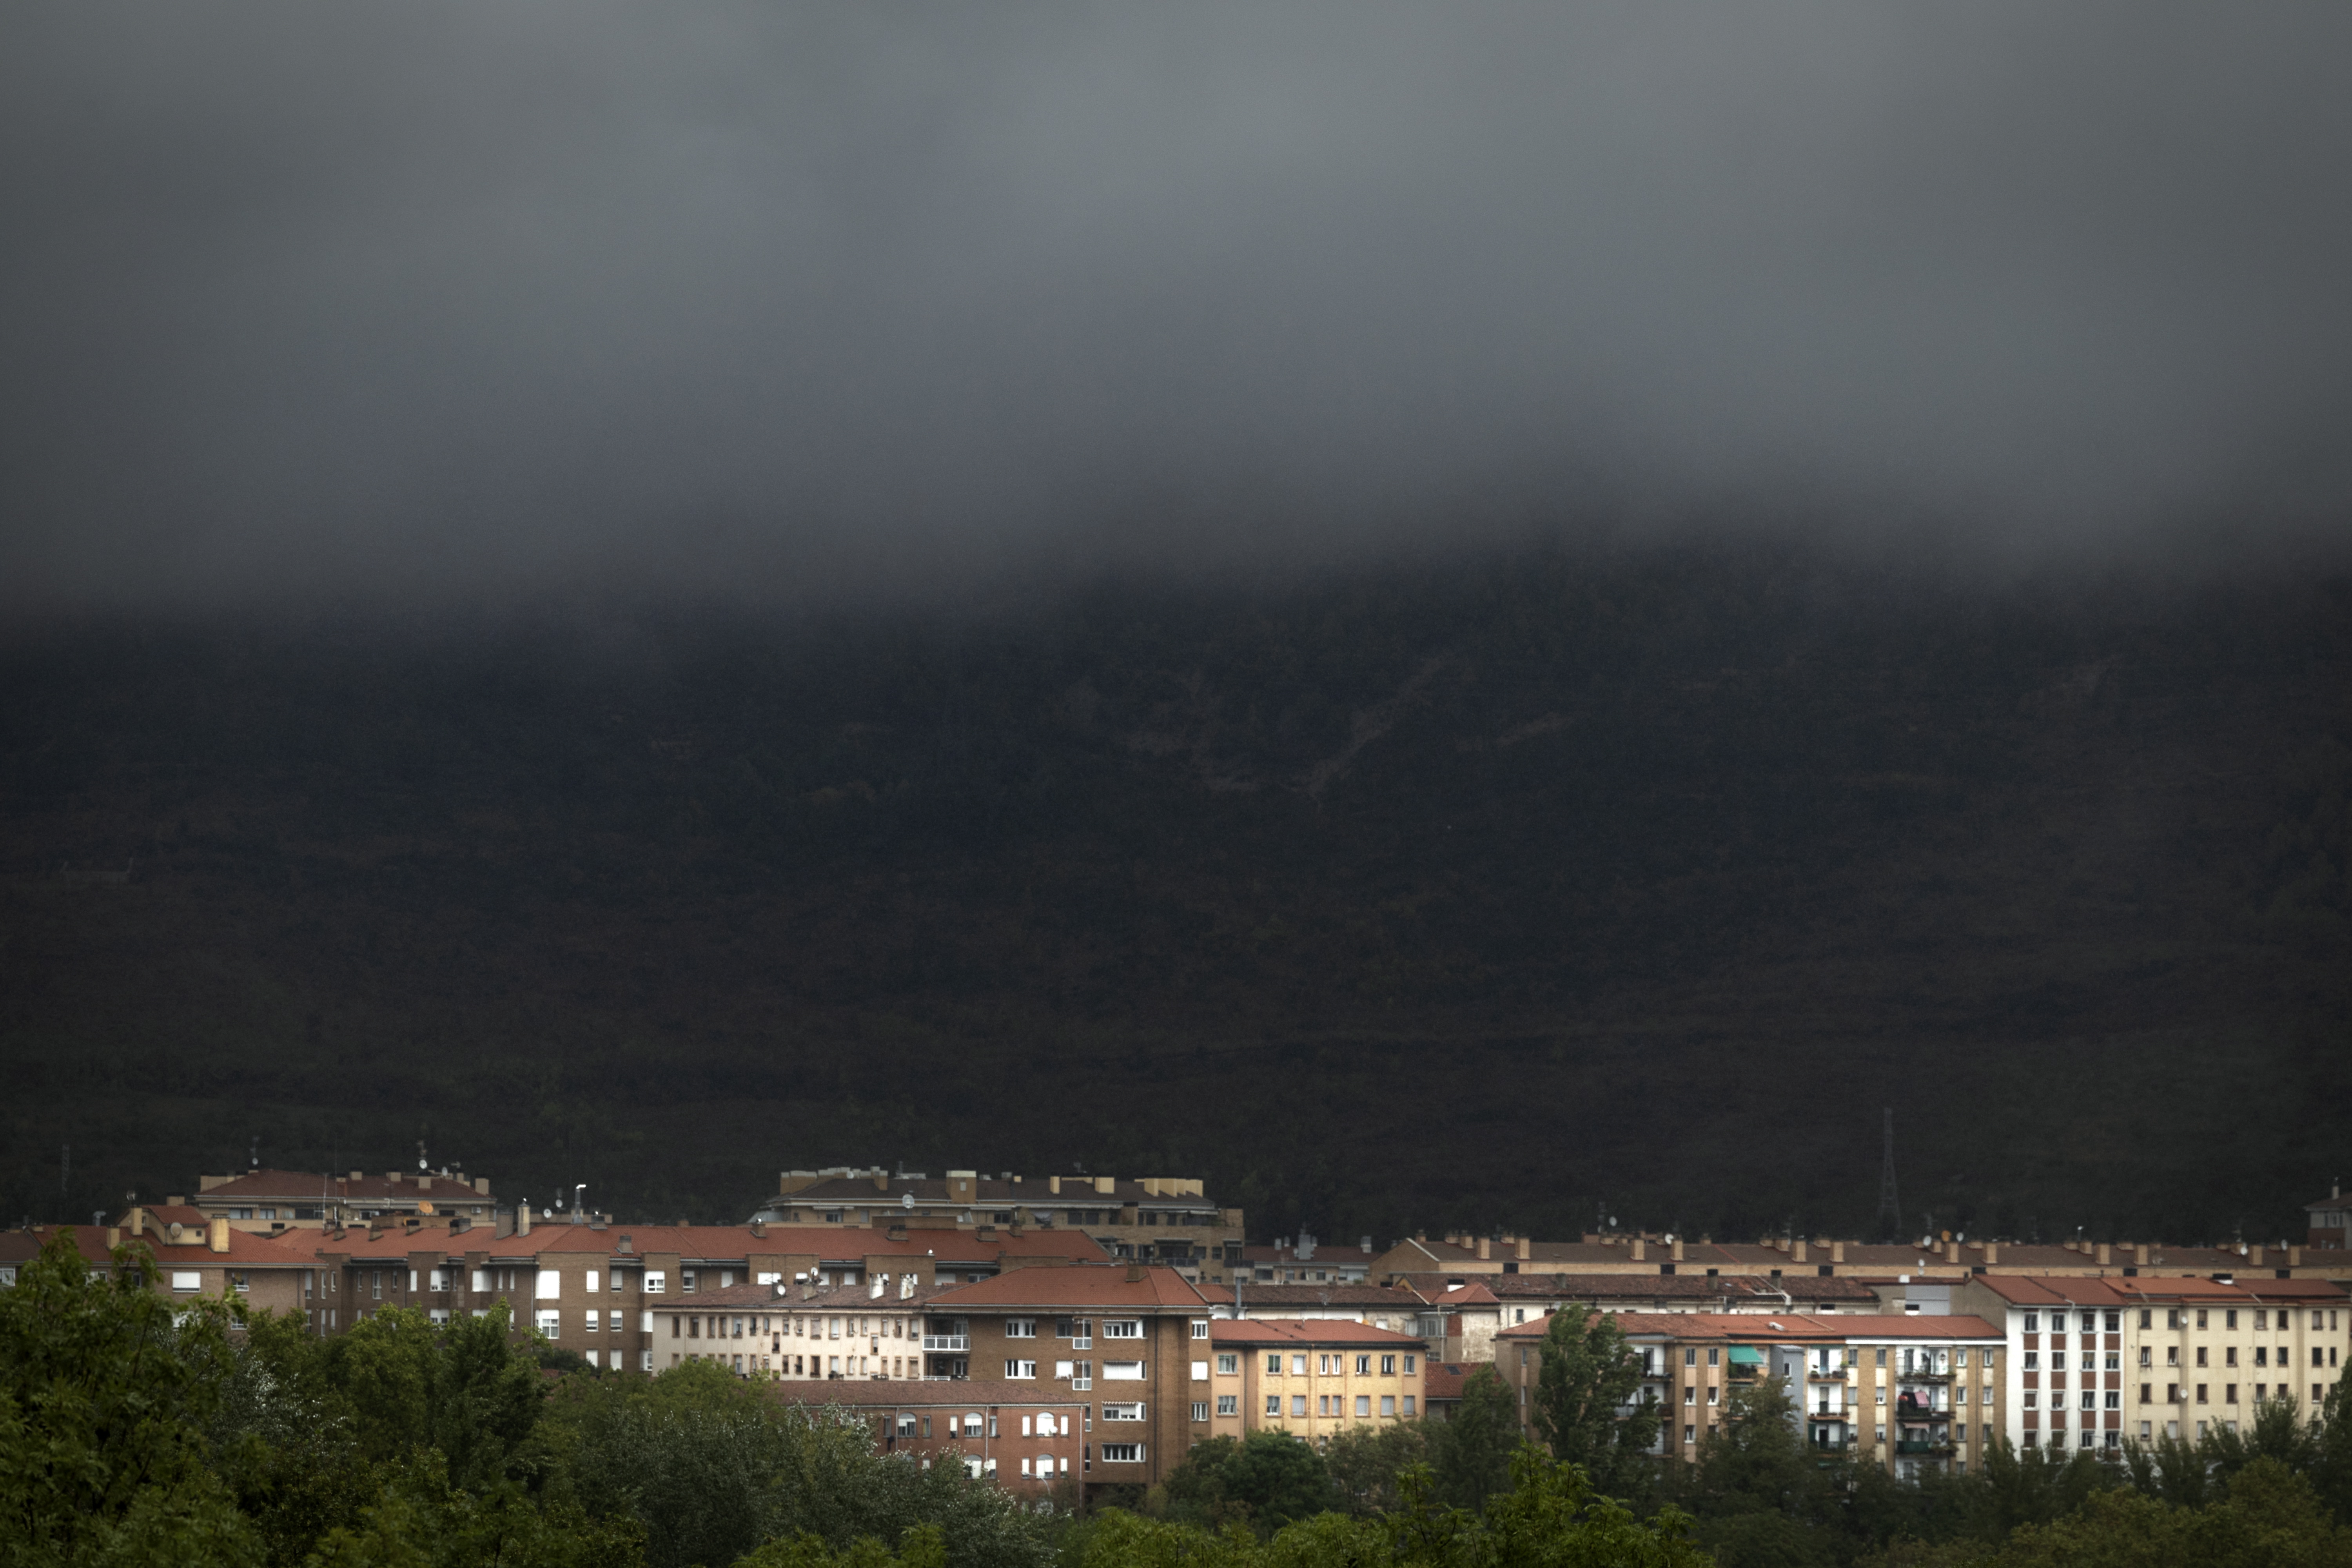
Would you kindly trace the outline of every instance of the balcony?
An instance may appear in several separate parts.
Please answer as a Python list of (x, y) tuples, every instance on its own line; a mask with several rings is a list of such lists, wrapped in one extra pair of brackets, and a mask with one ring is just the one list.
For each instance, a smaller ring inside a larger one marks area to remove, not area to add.
[(1895, 1445), (1895, 1451), (1900, 1455), (1948, 1455), (1954, 1451), (1954, 1446), (1948, 1438), (1927, 1438), (1923, 1439), (1900, 1439)]
[(1843, 1384), (1850, 1380), (1850, 1373), (1845, 1368), (1813, 1368), (1807, 1371), (1806, 1375), (1808, 1381), (1821, 1383), (1833, 1382)]
[(969, 1334), (925, 1334), (922, 1339), (922, 1348), (924, 1352), (965, 1352), (970, 1350)]
[(1948, 1384), (1952, 1380), (1952, 1373), (1924, 1371), (1901, 1371), (1896, 1373), (1897, 1384), (1921, 1384), (1933, 1385)]
[(1828, 1407), (1821, 1407), (1808, 1414), (1808, 1420), (1819, 1422), (1845, 1423), (1851, 1419), (1852, 1413), (1846, 1410)]

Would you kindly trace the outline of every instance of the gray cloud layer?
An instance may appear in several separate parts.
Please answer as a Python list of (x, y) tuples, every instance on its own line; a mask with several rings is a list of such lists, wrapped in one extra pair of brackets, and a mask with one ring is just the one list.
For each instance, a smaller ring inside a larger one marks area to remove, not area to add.
[(2143, 549), (2179, 527), (2341, 537), (2351, 488), (2350, 6), (2092, 4), (1043, 5), (91, 5), (15, 6), (0, 58), (0, 158), (10, 209), (0, 244), (0, 576), (21, 603), (510, 587), (604, 577), (775, 595), (944, 579), (1037, 560), (1197, 561), (1471, 537), (1534, 521), (1748, 516), (1870, 535), (1919, 529), (2018, 548)]

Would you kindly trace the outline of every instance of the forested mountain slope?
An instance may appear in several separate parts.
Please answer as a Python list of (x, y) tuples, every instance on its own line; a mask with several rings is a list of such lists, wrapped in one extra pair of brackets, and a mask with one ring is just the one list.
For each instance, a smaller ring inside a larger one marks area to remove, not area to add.
[(1930, 581), (1787, 552), (1558, 552), (1270, 586), (1093, 587), (952, 616), (618, 610), (26, 630), (0, 657), (0, 1048), (8, 1074), (0, 1171), (9, 1216), (110, 1208), (242, 1159), (381, 1168), (429, 1149), (546, 1199), (575, 1180), (623, 1214), (739, 1218), (787, 1165), (872, 1161), (1206, 1173), (1267, 1233), (1498, 1224), (1573, 1232), (1604, 1202), (1623, 1221), (1721, 1234), (1869, 1225), (1877, 1195), (1879, 1106), (1895, 1107), (1909, 1217), (1979, 1231), (2278, 1235), (2345, 1157), (2352, 985), (2345, 826), (2352, 764), (2352, 584)]

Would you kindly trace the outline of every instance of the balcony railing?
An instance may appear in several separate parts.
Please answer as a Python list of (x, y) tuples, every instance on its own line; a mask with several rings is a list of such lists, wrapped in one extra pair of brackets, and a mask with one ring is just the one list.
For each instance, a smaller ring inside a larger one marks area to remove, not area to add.
[(969, 1336), (965, 1334), (939, 1335), (926, 1334), (922, 1340), (922, 1349), (926, 1352), (968, 1352), (970, 1348)]
[(1953, 1451), (1954, 1445), (1948, 1439), (1915, 1439), (1898, 1440), (1895, 1446), (1896, 1454), (1917, 1455), (1948, 1454)]
[(1935, 1384), (1947, 1384), (1952, 1381), (1952, 1373), (1948, 1372), (1940, 1373), (1923, 1370), (1897, 1372), (1896, 1378), (1897, 1383), (1915, 1383)]
[(1806, 1374), (1809, 1381), (1843, 1383), (1848, 1381), (1850, 1374), (1846, 1368), (1809, 1368)]

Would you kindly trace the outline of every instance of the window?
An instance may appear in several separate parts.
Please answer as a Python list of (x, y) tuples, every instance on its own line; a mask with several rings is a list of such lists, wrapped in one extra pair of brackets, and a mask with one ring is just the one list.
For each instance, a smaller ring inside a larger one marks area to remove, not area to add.
[(1687, 1424), (1684, 1427), (1684, 1441), (1685, 1445), (1693, 1444), (1696, 1440), (1696, 1429), (1695, 1426)]
[(1403, 1358), (1403, 1373), (1409, 1376), (1415, 1372), (1417, 1358), (1413, 1353), (1406, 1353)]
[(2196, 1403), (2202, 1405), (2209, 1403), (2208, 1393), (2209, 1385), (2201, 1383), (2196, 1385)]
[(1191, 1337), (1195, 1340), (1205, 1340), (1210, 1338), (1209, 1324), (1206, 1320), (1193, 1320), (1191, 1325)]
[(1281, 1375), (1283, 1371), (1283, 1357), (1278, 1353), (1269, 1352), (1266, 1357), (1266, 1374), (1274, 1376)]
[(1360, 1354), (1356, 1359), (1356, 1374), (1360, 1375), (1370, 1375), (1371, 1369), (1371, 1356), (1368, 1354)]
[(1235, 1375), (1238, 1371), (1238, 1352), (1218, 1353), (1215, 1358), (1215, 1371), (1220, 1375)]
[(1144, 1456), (1143, 1445), (1137, 1443), (1105, 1443), (1100, 1446), (1100, 1456), (1105, 1463), (1141, 1463)]
[(1402, 1397), (1402, 1415), (1407, 1417), (1413, 1417), (1416, 1414), (1417, 1396), (1407, 1394)]
[(1145, 1363), (1139, 1361), (1108, 1361), (1103, 1363), (1103, 1376), (1108, 1381), (1142, 1381), (1145, 1376)]
[(1307, 1395), (1300, 1394), (1292, 1396), (1291, 1415), (1295, 1417), (1303, 1418), (1307, 1415)]
[(560, 1310), (541, 1310), (536, 1312), (536, 1326), (539, 1332), (551, 1341), (560, 1335)]
[(1280, 1394), (1266, 1394), (1265, 1415), (1270, 1418), (1279, 1417), (1281, 1414), (1282, 1401)]
[(1720, 1349), (1717, 1347), (1712, 1347), (1707, 1350), (1707, 1365), (1712, 1367), (1720, 1365)]
[(648, 1270), (645, 1276), (644, 1291), (647, 1294), (660, 1294), (666, 1292), (666, 1272)]
[(2034, 1371), (2039, 1369), (2039, 1352), (2030, 1350), (2022, 1352), (2023, 1360), (2023, 1370)]
[[(1687, 1366), (1696, 1366), (1696, 1348), (1685, 1347), (1684, 1364)], [(1884, 1364), (1882, 1352), (1882, 1364)]]
[(1888, 1364), (1888, 1353), (1886, 1349), (1882, 1347), (1875, 1351), (1875, 1366), (1885, 1369)]
[(1206, 1381), (1209, 1376), (1209, 1363), (1202, 1360), (1195, 1360), (1191, 1363), (1191, 1376), (1193, 1381)]
[(593, 1307), (583, 1313), (585, 1332), (595, 1333), (599, 1327), (599, 1313)]
[(1196, 1401), (1192, 1403), (1192, 1419), (1195, 1424), (1205, 1423), (1209, 1418), (1209, 1405), (1205, 1402)]
[(1103, 1337), (1107, 1339), (1140, 1339), (1143, 1335), (1141, 1320), (1108, 1320), (1102, 1324)]
[(1007, 1319), (1003, 1331), (1006, 1338), (1035, 1338), (1035, 1320), (1017, 1319)]
[(2234, 1405), (2238, 1403), (2238, 1384), (2225, 1384), (2224, 1404)]
[(2208, 1310), (2200, 1309), (2196, 1310), (2196, 1328), (2201, 1331), (2207, 1329), (2209, 1325), (2209, 1314)]
[(200, 1290), (202, 1286), (201, 1272), (193, 1270), (183, 1271), (175, 1270), (171, 1273), (171, 1288), (174, 1292)]
[(1033, 1360), (1009, 1360), (1005, 1363), (1005, 1378), (1015, 1380), (1034, 1380), (1037, 1374), (1037, 1363)]
[(535, 1299), (542, 1300), (560, 1300), (560, 1275), (554, 1268), (539, 1268), (536, 1277), (534, 1289)]
[(1115, 1403), (1106, 1402), (1102, 1407), (1101, 1419), (1106, 1422), (1139, 1422), (1145, 1419), (1145, 1407), (1141, 1402)]
[(1303, 1376), (1307, 1375), (1306, 1354), (1295, 1354), (1291, 1359), (1291, 1372), (1293, 1375)]
[(1385, 1354), (1381, 1357), (1381, 1372), (1382, 1375), (1391, 1375), (1396, 1372), (1396, 1357), (1392, 1354)]
[(1697, 1390), (1695, 1384), (1685, 1385), (1684, 1391), (1685, 1406), (1696, 1405)]

